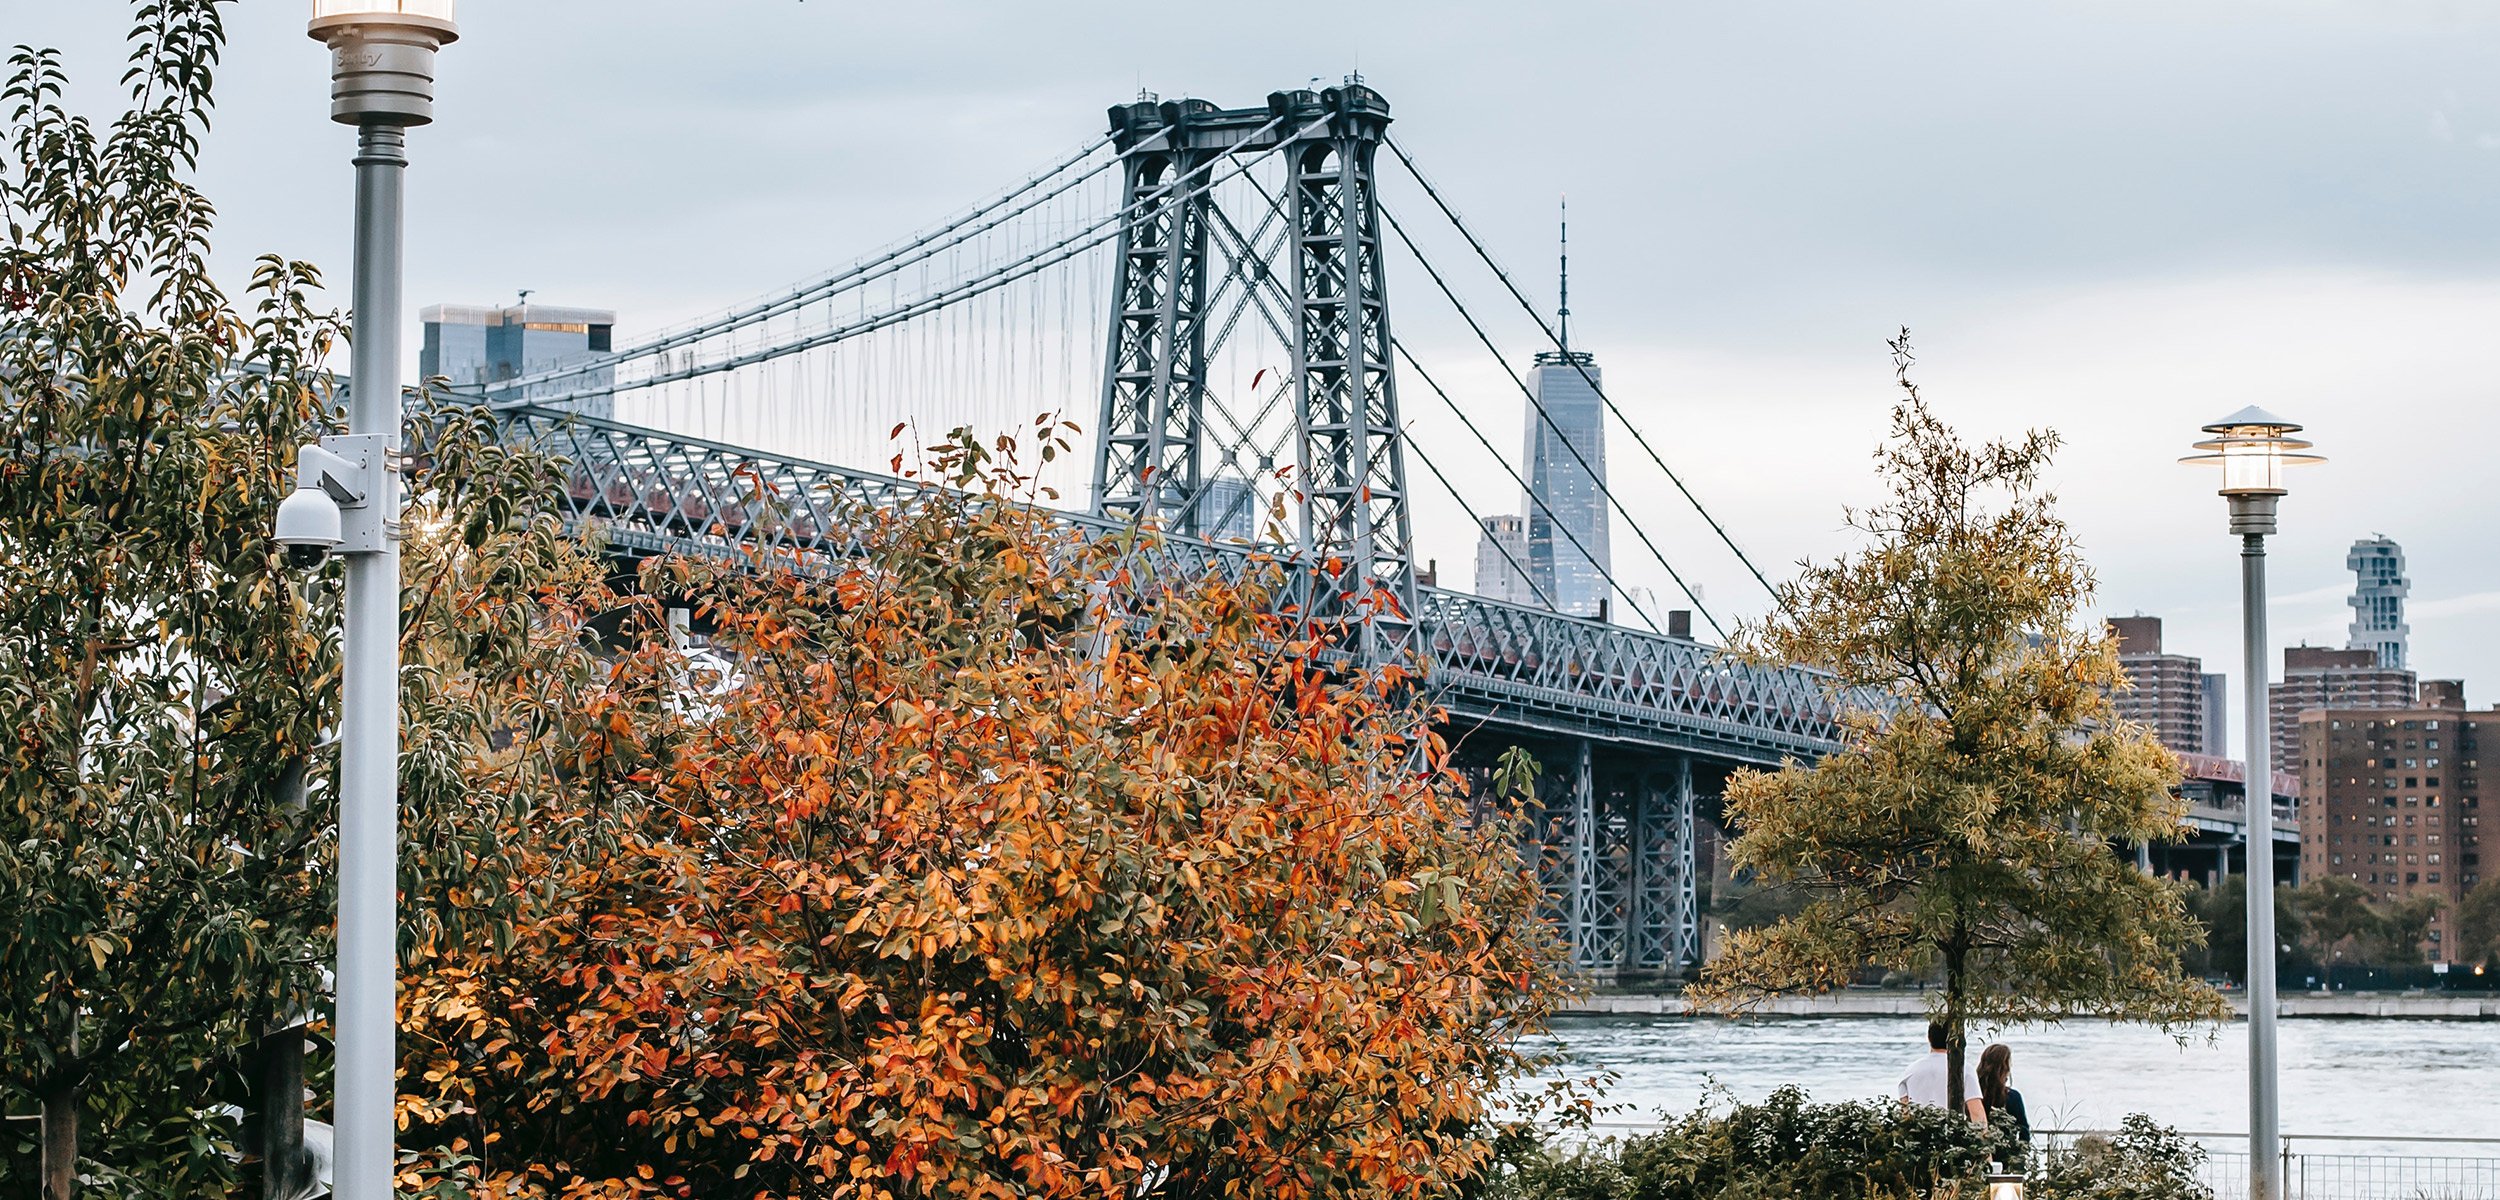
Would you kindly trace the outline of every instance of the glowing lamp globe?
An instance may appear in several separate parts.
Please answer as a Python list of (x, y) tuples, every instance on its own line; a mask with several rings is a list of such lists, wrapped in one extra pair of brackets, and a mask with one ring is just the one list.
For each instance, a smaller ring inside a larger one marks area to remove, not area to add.
[(2313, 444), (2290, 436), (2304, 428), (2252, 405), (2202, 428), (2213, 437), (2193, 445), (2203, 453), (2182, 458), (2183, 463), (2218, 465), (2224, 474), (2219, 493), (2225, 496), (2279, 496), (2285, 493), (2284, 467), (2324, 462), (2323, 456), (2305, 453)]
[(454, 0), (314, 0), (307, 33), (330, 48), (332, 56), (332, 116), (338, 123), (412, 126), (432, 122), (435, 52), (458, 38)]

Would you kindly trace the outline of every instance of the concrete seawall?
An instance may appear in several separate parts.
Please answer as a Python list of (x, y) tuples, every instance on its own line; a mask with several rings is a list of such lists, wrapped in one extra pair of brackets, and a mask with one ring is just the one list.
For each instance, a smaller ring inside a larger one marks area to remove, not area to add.
[[(2277, 1011), (2281, 1018), (2384, 1018), (2462, 1020), (2500, 1020), (2500, 994), (2303, 993), (2280, 996)], [(1865, 990), (1808, 997), (1783, 997), (1758, 1007), (1755, 1016), (1919, 1016), (1927, 1013), (1925, 993)], [(1563, 1016), (1615, 1015), (1690, 1016), (1690, 1007), (1680, 995), (1622, 993), (1585, 996), (1563, 1010)], [(2233, 1008), (2245, 1016), (2244, 998), (2232, 995)]]

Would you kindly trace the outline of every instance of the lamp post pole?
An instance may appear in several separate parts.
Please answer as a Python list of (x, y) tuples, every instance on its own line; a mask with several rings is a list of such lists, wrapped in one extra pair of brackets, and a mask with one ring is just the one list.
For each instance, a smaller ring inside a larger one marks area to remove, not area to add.
[(357, 127), (352, 339), (348, 444), (372, 438), (363, 476), (371, 534), (341, 545), (345, 576), (340, 743), (333, 1187), (339, 1200), (390, 1200), (394, 1177), (400, 589), (398, 456), (401, 428), (402, 205), (406, 127), (431, 123), (434, 51), (457, 37), (450, 0), (315, 0), (309, 33), (332, 51), (332, 119)]
[(2232, 495), (2232, 530), (2241, 536), (2245, 693), (2247, 863), (2245, 871), (2251, 1158), (2250, 1173), (2252, 1200), (2282, 1200), (2284, 1192), (2279, 1146), (2276, 962), (2273, 894), (2272, 765), (2267, 684), (2267, 591), (2265, 571), (2265, 538), (2275, 532), (2278, 495)]
[(2247, 863), (2245, 868), (2250, 1127), (2250, 1195), (2253, 1200), (2284, 1200), (2283, 1162), (2280, 1156), (2272, 792), (2273, 771), (2268, 710), (2266, 538), (2275, 534), (2285, 466), (2323, 461), (2302, 452), (2311, 444), (2288, 436), (2302, 428), (2253, 405), (2203, 428), (2212, 437), (2195, 445), (2202, 453), (2184, 461), (2222, 466), (2232, 533), (2241, 539), (2245, 701)]

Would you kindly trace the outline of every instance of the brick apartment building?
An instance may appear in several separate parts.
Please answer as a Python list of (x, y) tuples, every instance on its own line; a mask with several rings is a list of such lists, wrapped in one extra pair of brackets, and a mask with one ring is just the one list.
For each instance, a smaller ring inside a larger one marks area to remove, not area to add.
[(2112, 695), (2113, 707), (2118, 718), (2148, 727), (2163, 745), (2180, 754), (2224, 754), (2226, 749), (2213, 738), (2220, 726), (2209, 719), (2208, 705), (2211, 692), (2199, 658), (2163, 652), (2161, 618), (2139, 615), (2108, 619), (2107, 626), (2118, 641), (2120, 662), (2131, 686)]
[(2269, 721), (2274, 762), (2286, 765), (2305, 761), (2302, 721), (2310, 712), (2334, 709), (2403, 709), (2416, 704), (2417, 678), (2412, 670), (2383, 666), (2375, 650), (2296, 646), (2285, 648), (2282, 680), (2269, 686)]
[(2500, 708), (2468, 712), (2460, 682), (2423, 682), (2419, 703), (2400, 708), (2328, 707), (2304, 711), (2298, 724), (2303, 880), (2334, 873), (2361, 884), (2381, 901), (2436, 895), (2445, 905), (2431, 926), (2427, 951), (2433, 962), (2445, 962), (2459, 901), (2482, 877), (2480, 803), (2485, 791), (2479, 760), (2488, 748), (2500, 750)]

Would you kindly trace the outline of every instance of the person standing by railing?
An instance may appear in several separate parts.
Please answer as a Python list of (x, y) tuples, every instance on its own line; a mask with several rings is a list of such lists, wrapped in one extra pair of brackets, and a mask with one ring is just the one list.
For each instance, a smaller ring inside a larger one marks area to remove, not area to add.
[(2010, 1126), (2012, 1140), (2018, 1145), (2027, 1145), (2032, 1134), (2021, 1093), (2010, 1086), (2011, 1051), (2009, 1046), (1998, 1042), (1989, 1046), (1982, 1053), (1977, 1070), (1977, 1079), (1989, 1124)]
[[(1949, 1108), (1948, 1063), (1949, 1030), (1941, 1021), (1931, 1021), (1928, 1028), (1929, 1052), (1911, 1065), (1897, 1086), (1897, 1094), (1903, 1103)], [(1979, 1080), (1971, 1065), (1966, 1060), (1963, 1066), (1963, 1107), (1970, 1120), (1982, 1125), (1988, 1124)]]

